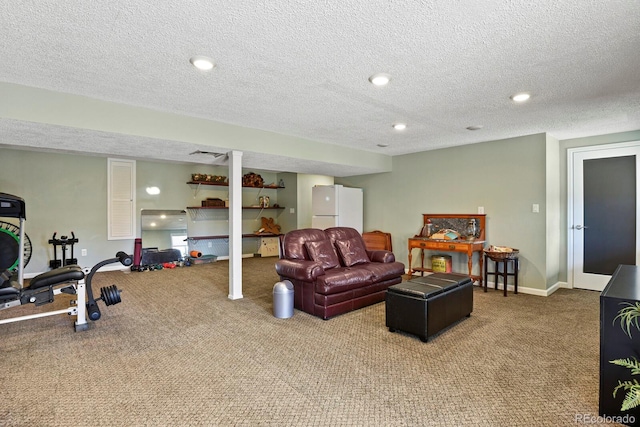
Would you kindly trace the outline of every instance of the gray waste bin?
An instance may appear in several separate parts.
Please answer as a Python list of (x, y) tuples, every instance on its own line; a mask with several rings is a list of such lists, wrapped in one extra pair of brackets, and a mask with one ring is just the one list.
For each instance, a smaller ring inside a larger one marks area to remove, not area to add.
[(294, 304), (294, 288), (292, 283), (288, 280), (275, 283), (273, 290), (273, 304), (274, 316), (278, 318), (289, 318), (293, 316)]

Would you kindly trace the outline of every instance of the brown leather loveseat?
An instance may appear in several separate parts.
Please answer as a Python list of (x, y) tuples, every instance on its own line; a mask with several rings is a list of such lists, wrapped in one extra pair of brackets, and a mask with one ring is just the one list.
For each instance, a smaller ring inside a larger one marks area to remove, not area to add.
[(356, 229), (345, 227), (334, 227), (323, 230), (311, 228), (292, 231), (280, 237), (280, 258), (276, 263), (276, 270), (282, 280), (290, 280), (294, 286), (294, 307), (311, 314), (325, 319), (385, 300), (386, 290), (390, 285), (401, 283), (405, 265), (396, 261), (393, 252), (383, 250), (367, 251), (362, 237)]

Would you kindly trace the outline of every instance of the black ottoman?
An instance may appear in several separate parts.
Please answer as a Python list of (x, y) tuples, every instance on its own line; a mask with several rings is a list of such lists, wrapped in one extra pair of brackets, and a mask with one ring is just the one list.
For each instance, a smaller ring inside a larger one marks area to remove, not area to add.
[(469, 317), (473, 309), (473, 283), (469, 276), (453, 273), (435, 273), (427, 276), (414, 278), (409, 281), (391, 286), (386, 291), (386, 325), (392, 333), (397, 330), (416, 335), (424, 342), (433, 335), (465, 317)]

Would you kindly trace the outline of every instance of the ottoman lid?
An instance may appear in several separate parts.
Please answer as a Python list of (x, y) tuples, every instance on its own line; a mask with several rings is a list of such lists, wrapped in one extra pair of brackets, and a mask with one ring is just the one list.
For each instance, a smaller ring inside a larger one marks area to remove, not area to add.
[(429, 275), (420, 277), (410, 278), (410, 282), (419, 283), (440, 287), (445, 291), (465, 284), (471, 282), (471, 279), (467, 276), (458, 274), (442, 273), (437, 273)]
[(472, 281), (470, 276), (464, 274), (456, 273), (434, 273), (427, 277), (443, 280), (451, 282), (455, 282), (459, 285), (461, 285)]
[(404, 282), (399, 284), (393, 285), (388, 288), (388, 292), (399, 294), (407, 295), (415, 297), (424, 299), (428, 299), (434, 296), (443, 292), (442, 288), (437, 286), (433, 286), (426, 284), (414, 282)]

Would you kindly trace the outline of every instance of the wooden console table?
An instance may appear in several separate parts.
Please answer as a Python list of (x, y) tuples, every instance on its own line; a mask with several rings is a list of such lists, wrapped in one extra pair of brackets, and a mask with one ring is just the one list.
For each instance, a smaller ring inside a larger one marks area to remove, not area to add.
[[(408, 239), (408, 245), (409, 277), (415, 271), (419, 271), (423, 275), (425, 271), (429, 272), (433, 270), (424, 267), (424, 251), (427, 250), (445, 252), (453, 252), (466, 253), (468, 260), (468, 274), (474, 281), (477, 280), (482, 287), (483, 283), (483, 258), (482, 253), (485, 243), (485, 214), (423, 214), (423, 224), (425, 225), (430, 222), (433, 226), (435, 231), (445, 228), (456, 230), (461, 235), (461, 239), (449, 240), (432, 239), (425, 235), (419, 235)], [(466, 227), (469, 219), (475, 219), (479, 229), (474, 238), (466, 239)], [(420, 267), (412, 267), (412, 249), (420, 249), (421, 262)], [(479, 275), (472, 275), (473, 263), (473, 252), (478, 252)]]

